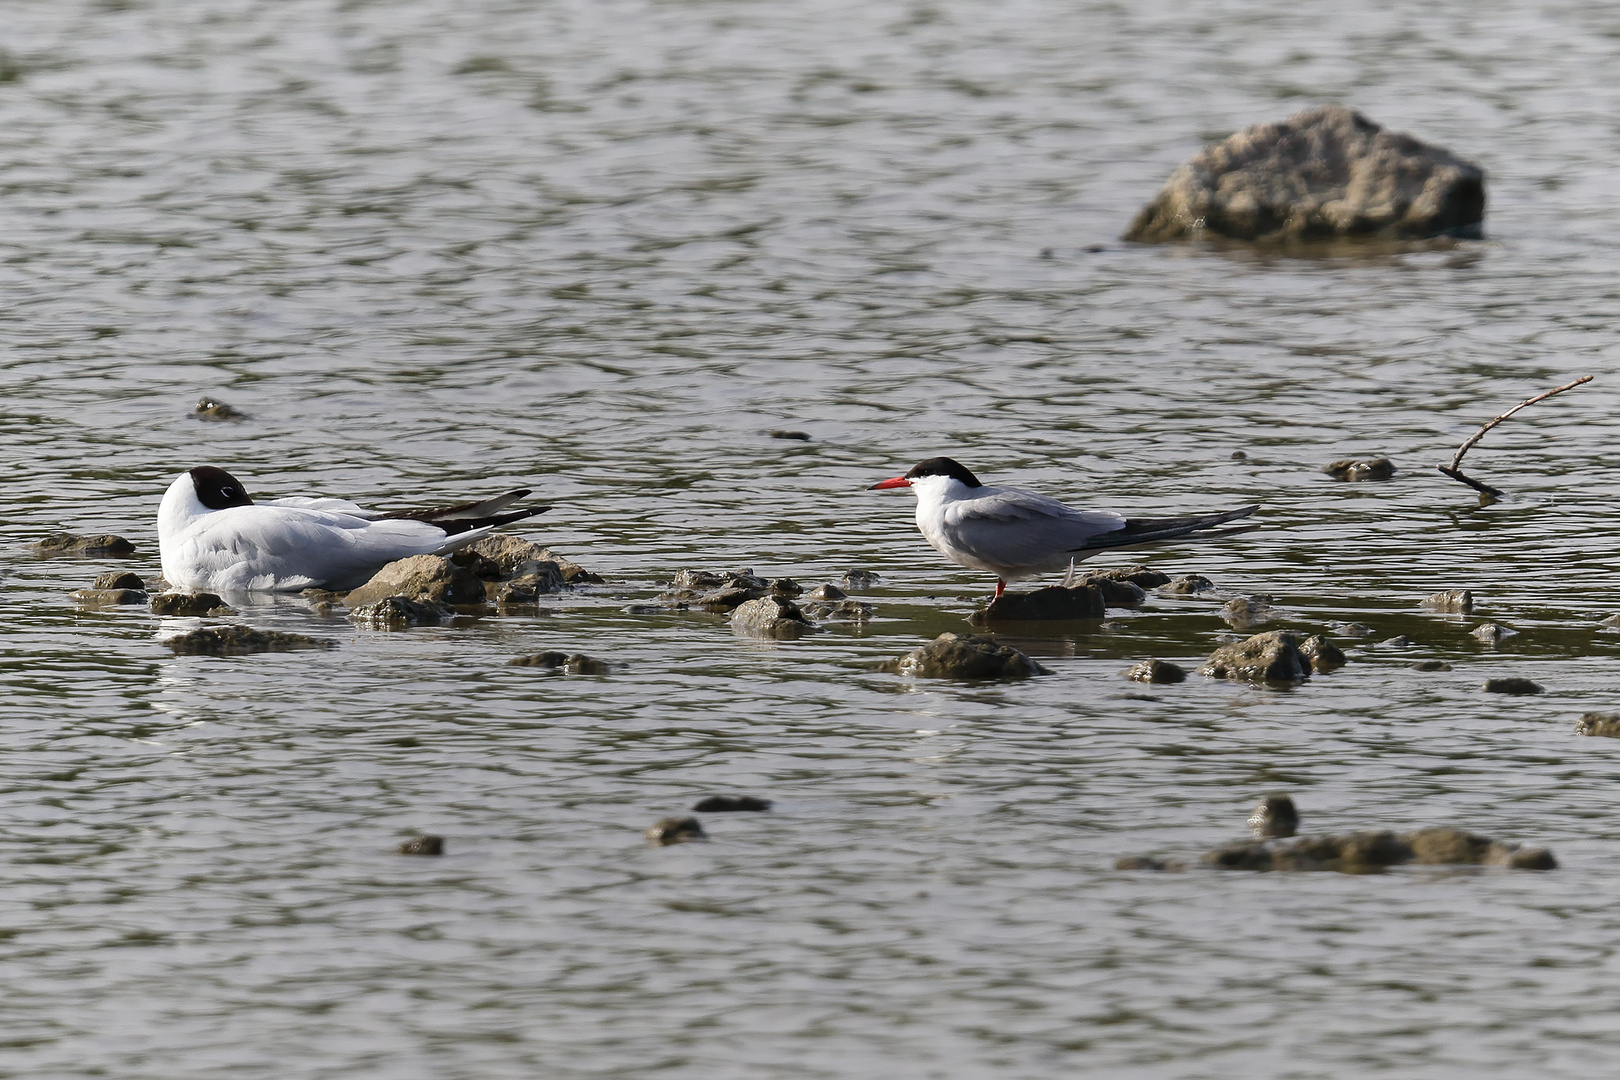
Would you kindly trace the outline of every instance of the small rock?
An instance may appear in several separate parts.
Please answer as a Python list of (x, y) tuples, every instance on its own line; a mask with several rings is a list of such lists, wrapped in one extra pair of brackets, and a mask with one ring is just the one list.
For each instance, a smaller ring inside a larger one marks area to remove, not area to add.
[(537, 604), (542, 596), (554, 594), (566, 588), (564, 580), (553, 563), (540, 564), (542, 569), (511, 580), (494, 582), (486, 585), (486, 594), (500, 604), (510, 606), (524, 606)]
[(797, 430), (779, 429), (773, 429), (768, 432), (769, 438), (787, 440), (810, 441), (811, 437), (809, 433)]
[(289, 651), (303, 649), (332, 649), (332, 643), (298, 634), (264, 631), (237, 625), (200, 628), (184, 634), (166, 639), (165, 643), (177, 653), (185, 655), (209, 655), (220, 656)]
[(1230, 456), (1230, 460), (1239, 461), (1247, 460), (1249, 455), (1244, 450), (1234, 450)]
[(1482, 688), (1485, 692), (1515, 695), (1536, 695), (1544, 692), (1544, 688), (1530, 679), (1518, 677), (1489, 678), (1482, 683)]
[(528, 666), (562, 670), (569, 674), (598, 676), (610, 673), (612, 665), (607, 662), (581, 653), (565, 654), (559, 651), (547, 651), (515, 658), (508, 662), (508, 666)]
[(483, 537), (452, 555), (452, 559), (487, 581), (498, 580), (523, 579), (541, 592), (556, 592), (567, 586), (603, 582), (601, 577), (585, 570), (578, 564), (535, 542), (508, 534), (494, 533)]
[(441, 556), (421, 555), (395, 561), (384, 566), (367, 582), (347, 595), (346, 602), (351, 608), (357, 608), (393, 597), (402, 597), (412, 600), (453, 607), (467, 607), (483, 605), (486, 599), (485, 582), (474, 573)]
[[(669, 589), (673, 591), (684, 591), (697, 592), (710, 590), (721, 586), (727, 582), (727, 575), (694, 569), (683, 569), (676, 574), (669, 584)], [(752, 576), (750, 571), (742, 571), (744, 575)]]
[(1405, 635), (1397, 635), (1378, 642), (1377, 645), (1381, 647), (1394, 648), (1404, 648), (1409, 647), (1412, 643), (1411, 639)]
[(1100, 589), (1093, 585), (1077, 585), (1072, 587), (1050, 586), (1023, 593), (1006, 592), (992, 600), (986, 608), (974, 615), (971, 621), (978, 625), (1001, 621), (1065, 621), (1103, 618), (1106, 614), (1104, 600)]
[(1273, 849), (1265, 843), (1237, 842), (1203, 854), (1200, 860), (1203, 864), (1223, 869), (1240, 869), (1264, 871), (1276, 868)]
[(397, 852), (402, 855), (423, 856), (442, 856), (444, 851), (444, 841), (442, 837), (431, 835), (422, 835), (403, 842), (397, 846)]
[(1083, 582), (1094, 582), (1103, 579), (1130, 583), (1143, 590), (1156, 588), (1172, 583), (1170, 576), (1142, 565), (1138, 564), (1127, 567), (1088, 572), (1083, 578)]
[(845, 573), (840, 580), (844, 588), (849, 589), (864, 590), (874, 587), (881, 579), (878, 573), (866, 570), (852, 570)]
[(1187, 676), (1186, 670), (1177, 664), (1157, 659), (1149, 659), (1141, 662), (1123, 672), (1127, 678), (1133, 681), (1154, 684), (1173, 684), (1183, 682)]
[(190, 414), (195, 418), (206, 421), (233, 421), (245, 419), (246, 414), (220, 400), (204, 396), (198, 402)]
[(1608, 629), (1620, 629), (1620, 614), (1614, 614), (1600, 621), (1598, 625), (1603, 628)]
[(685, 603), (666, 604), (650, 603), (629, 604), (622, 609), (624, 613), (632, 615), (667, 615), (689, 610), (689, 605)]
[(233, 614), (233, 610), (216, 594), (204, 592), (192, 594), (172, 592), (159, 594), (151, 598), (151, 609), (155, 614), (167, 616), (199, 616)]
[(811, 591), (806, 595), (807, 599), (817, 601), (838, 601), (846, 599), (848, 594), (834, 584), (825, 584)]
[(1205, 576), (1198, 574), (1189, 574), (1171, 581), (1158, 588), (1160, 594), (1170, 596), (1194, 595), (1214, 589), (1214, 583)]
[(452, 563), (475, 574), (487, 583), (501, 581), (507, 576), (500, 565), (495, 561), (471, 549), (460, 549), (447, 556)]
[(1488, 644), (1496, 644), (1509, 637), (1516, 636), (1518, 632), (1494, 623), (1485, 623), (1470, 633), (1470, 636)]
[(1391, 479), (1397, 470), (1389, 458), (1380, 456), (1368, 459), (1343, 459), (1335, 461), (1326, 466), (1323, 471), (1335, 479), (1342, 481), (1379, 481)]
[(586, 570), (579, 564), (547, 548), (543, 550), (544, 560), (555, 565), (562, 575), (565, 582), (571, 586), (590, 584), (601, 584), (606, 581), (602, 576)]
[(646, 830), (645, 836), (649, 843), (656, 846), (667, 846), (675, 844), (707, 840), (708, 836), (697, 818), (686, 816), (662, 818)]
[(1330, 624), (1330, 629), (1339, 636), (1350, 638), (1362, 638), (1370, 636), (1375, 632), (1372, 628), (1363, 623), (1357, 622)]
[(1265, 795), (1246, 820), (1250, 830), (1256, 838), (1291, 837), (1296, 833), (1299, 821), (1299, 814), (1292, 798), (1287, 794)]
[(797, 582), (790, 578), (780, 578), (769, 581), (770, 595), (790, 599), (795, 598), (803, 594), (804, 590)]
[(92, 588), (99, 589), (145, 591), (147, 587), (145, 582), (136, 574), (126, 571), (112, 571), (101, 575), (95, 580)]
[(1575, 730), (1578, 734), (1591, 736), (1620, 737), (1620, 713), (1587, 712), (1578, 719)]
[(1448, 671), (1453, 670), (1453, 666), (1446, 662), (1439, 660), (1427, 660), (1416, 662), (1410, 665), (1412, 669), (1420, 671), (1430, 672), (1439, 671)]
[(1474, 598), (1470, 590), (1454, 590), (1433, 593), (1423, 601), (1421, 606), (1426, 609), (1440, 612), (1466, 614), (1471, 613), (1474, 606)]
[(1300, 653), (1308, 662), (1314, 674), (1323, 674), (1343, 666), (1348, 662), (1345, 654), (1335, 645), (1321, 635), (1312, 635), (1299, 644)]
[(778, 596), (767, 596), (741, 603), (731, 612), (730, 621), (735, 629), (752, 635), (782, 639), (795, 639), (819, 630), (805, 615), (796, 603)]
[(412, 600), (404, 596), (391, 596), (378, 601), (351, 609), (349, 619), (373, 628), (395, 630), (422, 625), (438, 625), (444, 618), (453, 616), (453, 612), (437, 604)]
[(1254, 596), (1252, 597), (1237, 597), (1229, 601), (1220, 608), (1218, 615), (1235, 629), (1244, 630), (1270, 621), (1277, 612), (1270, 602), (1269, 597)]
[(141, 590), (122, 588), (94, 588), (78, 590), (70, 594), (70, 599), (83, 606), (92, 607), (143, 604), (148, 601), (148, 594)]
[(123, 537), (110, 534), (83, 536), (63, 533), (52, 535), (28, 545), (30, 550), (40, 555), (95, 556), (125, 556), (135, 552), (135, 546)]
[(1104, 575), (1086, 574), (1078, 583), (1083, 586), (1090, 586), (1098, 590), (1106, 607), (1138, 607), (1146, 600), (1146, 590), (1132, 581)]
[(1374, 237), (1399, 240), (1447, 235), (1480, 236), (1485, 206), (1484, 172), (1475, 164), (1406, 134), (1387, 131), (1355, 110), (1339, 105), (1323, 105), (1301, 111), (1281, 121), (1253, 125), (1201, 150), (1172, 174), (1154, 200), (1136, 216), (1123, 238), (1146, 243), (1194, 240), (1210, 236), (1271, 243), (1321, 240), (1338, 237)]
[(716, 795), (703, 798), (690, 809), (696, 812), (704, 813), (725, 812), (763, 812), (770, 811), (773, 805), (770, 800), (746, 795)]
[(1020, 679), (1049, 673), (1044, 667), (1022, 652), (999, 643), (993, 637), (974, 635), (959, 635), (948, 632), (903, 657), (885, 664), (880, 669), (916, 677), (972, 680), (987, 679)]
[(715, 613), (727, 613), (744, 603), (766, 596), (769, 584), (748, 570), (723, 574), (686, 570), (677, 574), (669, 589), (658, 597), (661, 602), (690, 604)]
[(1310, 677), (1311, 665), (1299, 648), (1294, 634), (1287, 631), (1271, 631), (1252, 636), (1242, 641), (1218, 647), (1198, 670), (1200, 674), (1218, 678), (1256, 682), (1296, 682)]
[(833, 604), (812, 602), (802, 605), (803, 613), (810, 618), (822, 621), (835, 621), (864, 623), (871, 620), (874, 608), (871, 604), (850, 600), (846, 600)]
[(1113, 868), (1122, 871), (1181, 872), (1186, 869), (1185, 863), (1174, 860), (1165, 860), (1148, 856), (1130, 856), (1117, 859)]
[(1491, 856), (1487, 861), (1487, 865), (1505, 866), (1510, 869), (1545, 871), (1557, 869), (1558, 864), (1552, 852), (1544, 847), (1524, 847), (1517, 844), (1508, 844), (1499, 848), (1493, 847)]

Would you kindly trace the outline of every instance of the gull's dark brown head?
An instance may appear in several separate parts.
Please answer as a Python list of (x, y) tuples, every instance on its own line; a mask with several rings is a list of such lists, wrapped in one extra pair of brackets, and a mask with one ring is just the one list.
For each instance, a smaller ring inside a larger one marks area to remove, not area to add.
[(189, 470), (197, 498), (206, 507), (213, 510), (221, 510), (231, 507), (252, 505), (253, 501), (239, 481), (225, 470), (210, 466), (199, 466)]

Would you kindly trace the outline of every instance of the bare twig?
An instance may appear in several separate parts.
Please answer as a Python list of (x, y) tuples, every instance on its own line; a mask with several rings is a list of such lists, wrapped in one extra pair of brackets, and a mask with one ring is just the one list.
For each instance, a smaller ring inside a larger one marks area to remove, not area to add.
[(1460, 469), (1461, 462), (1466, 452), (1479, 442), (1490, 430), (1524, 408), (1592, 380), (1593, 376), (1585, 375), (1571, 382), (1529, 398), (1486, 423), (1459, 447), (1449, 466), (1438, 466), (1438, 471), (1492, 498), (1500, 498), (1504, 493), (1496, 488), (1467, 476)]

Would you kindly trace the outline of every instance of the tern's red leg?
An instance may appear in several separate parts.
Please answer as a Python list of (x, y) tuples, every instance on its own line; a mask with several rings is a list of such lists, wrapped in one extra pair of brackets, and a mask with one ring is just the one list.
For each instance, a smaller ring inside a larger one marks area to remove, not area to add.
[(1003, 579), (998, 578), (995, 593), (995, 597), (998, 598), (1002, 595), (1006, 587), (1005, 582)]

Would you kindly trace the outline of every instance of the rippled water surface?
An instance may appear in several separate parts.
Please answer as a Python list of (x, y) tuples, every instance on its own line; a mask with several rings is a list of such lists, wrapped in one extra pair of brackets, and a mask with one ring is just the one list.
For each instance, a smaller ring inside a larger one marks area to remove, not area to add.
[[(13, 0), (0, 13), (0, 434), (7, 464), (0, 564), (6, 733), (0, 761), (0, 1076), (239, 1077), (1597, 1077), (1620, 1061), (1611, 1005), (1620, 988), (1620, 745), (1572, 734), (1578, 713), (1620, 707), (1613, 528), (1617, 424), (1610, 365), (1619, 313), (1620, 12), (1590, 4), (902, 3)], [(394, 507), (529, 484), (557, 508), (525, 529), (607, 578), (531, 610), (400, 632), (364, 629), (295, 598), (245, 603), (235, 621), (330, 639), (332, 652), (177, 658), (160, 640), (195, 621), (73, 605), (67, 594), (116, 565), (156, 574), (155, 504), (170, 477), (198, 462), (227, 466), (263, 495), (321, 492)], [(1208, 600), (1162, 598), (1059, 635), (1011, 637), (1055, 673), (1020, 685), (913, 682), (869, 667), (965, 622), (992, 582), (941, 562), (914, 531), (910, 496), (864, 488), (935, 453), (1076, 502), (1154, 513), (1263, 502), (1264, 532), (1145, 556), (1167, 573), (1205, 573), (1228, 595), (1269, 593), (1289, 629), (1360, 619), (1377, 632), (1343, 670), (1286, 691), (1208, 681), (1145, 688), (1119, 673), (1146, 656), (1194, 665), (1230, 630)], [(1294, 260), (1211, 248), (1132, 248), (1116, 237), (1171, 169), (1211, 137), (1333, 100), (1481, 162), (1490, 176), (1485, 241)], [(1311, 832), (1450, 824), (1554, 849), (1557, 872), (1409, 870), (1379, 875), (1117, 872), (1132, 853), (1188, 858), (1241, 834), (1247, 808), (1266, 792), (1291, 791)], [(785, 643), (739, 637), (719, 615), (634, 613), (681, 567), (747, 568), (811, 585), (874, 569), (876, 620)], [(1512, 496), (1489, 508), (1432, 469), (1492, 414), (1584, 372), (1597, 381), (1519, 414), (1472, 451), (1467, 466)], [(648, 848), (643, 828), (722, 791), (772, 798), (771, 814), (706, 815), (711, 843)], [(33, 558), (26, 543), (58, 530), (128, 535), (140, 551), (128, 561)], [(542, 648), (589, 652), (618, 666), (600, 679), (505, 666)], [(1322, 464), (1380, 452), (1401, 468), (1390, 483), (1334, 483)], [(1441, 587), (1476, 591), (1473, 617), (1424, 615), (1418, 601)], [(1493, 675), (1533, 677), (1542, 697), (1482, 694)], [(187, 415), (204, 393), (248, 414), (232, 424)], [(447, 838), (439, 860), (393, 853), (419, 831)], [(1468, 635), (1486, 619), (1521, 631), (1493, 649)]]

